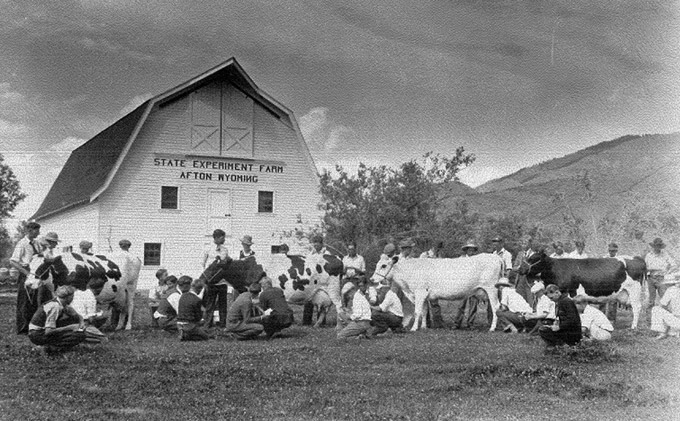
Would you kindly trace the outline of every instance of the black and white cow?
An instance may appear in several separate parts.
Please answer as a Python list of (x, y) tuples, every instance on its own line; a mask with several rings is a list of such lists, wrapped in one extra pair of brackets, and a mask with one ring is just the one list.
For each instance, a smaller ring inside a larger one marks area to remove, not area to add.
[(572, 297), (578, 293), (584, 293), (595, 300), (604, 300), (615, 299), (624, 304), (630, 304), (633, 310), (633, 320), (631, 328), (636, 329), (638, 324), (640, 311), (642, 307), (642, 288), (640, 282), (632, 279), (628, 274), (626, 268), (626, 263), (614, 258), (560, 259), (554, 259), (547, 256), (544, 251), (533, 255), (527, 259), (529, 277), (540, 277), (546, 285), (553, 284), (557, 285), (562, 292), (568, 293)]

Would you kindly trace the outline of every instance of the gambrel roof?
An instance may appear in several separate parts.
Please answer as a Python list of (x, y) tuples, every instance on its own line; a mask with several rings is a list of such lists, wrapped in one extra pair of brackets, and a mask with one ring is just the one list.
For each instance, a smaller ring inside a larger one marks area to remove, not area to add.
[(315, 169), (312, 157), (303, 139), (292, 112), (260, 90), (245, 72), (234, 57), (196, 77), (147, 101), (75, 150), (71, 154), (41, 205), (31, 219), (40, 219), (52, 216), (73, 207), (94, 201), (107, 189), (117, 172), (151, 111), (156, 107), (160, 107), (183, 97), (195, 90), (216, 80), (226, 79), (283, 122), (294, 129), (304, 146), (305, 155), (311, 166)]

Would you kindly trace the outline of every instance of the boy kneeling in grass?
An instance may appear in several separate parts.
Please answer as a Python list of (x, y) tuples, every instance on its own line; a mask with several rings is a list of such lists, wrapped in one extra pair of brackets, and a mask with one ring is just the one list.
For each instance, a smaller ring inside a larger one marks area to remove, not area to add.
[(204, 286), (203, 280), (198, 279), (192, 280), (187, 276), (181, 276), (178, 282), (182, 294), (179, 300), (177, 322), (181, 341), (197, 341), (210, 339), (211, 335), (204, 326), (202, 300), (199, 295)]

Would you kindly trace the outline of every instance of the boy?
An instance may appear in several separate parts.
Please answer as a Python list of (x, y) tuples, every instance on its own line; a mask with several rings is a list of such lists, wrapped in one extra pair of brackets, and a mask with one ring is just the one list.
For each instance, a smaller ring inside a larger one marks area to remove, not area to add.
[[(177, 320), (177, 324), (181, 341), (199, 341), (209, 339), (211, 336), (203, 326), (204, 322), (203, 315), (204, 310), (202, 305), (202, 301), (199, 295), (204, 286), (202, 279), (195, 279), (188, 284), (184, 278), (192, 279), (187, 276), (182, 276), (178, 282), (182, 291), (182, 294), (179, 300)], [(190, 289), (186, 287), (190, 284)]]

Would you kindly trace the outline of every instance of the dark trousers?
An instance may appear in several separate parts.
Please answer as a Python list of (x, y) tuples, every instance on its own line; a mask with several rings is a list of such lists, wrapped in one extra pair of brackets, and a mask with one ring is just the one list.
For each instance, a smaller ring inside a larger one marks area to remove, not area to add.
[(473, 295), (462, 301), (458, 309), (454, 318), (454, 324), (456, 328), (461, 328), (466, 327), (470, 328), (473, 326), (477, 311), (479, 300), (475, 295)]
[(271, 314), (271, 315), (262, 319), (262, 324), (265, 332), (267, 336), (272, 336), (273, 334), (291, 326), (293, 323), (293, 316), (288, 314)]
[(378, 310), (372, 310), (371, 321), (372, 328), (369, 332), (371, 336), (383, 333), (390, 329), (394, 332), (403, 330), (402, 325), (403, 317), (401, 317), (389, 312), (385, 312)]
[(46, 335), (44, 330), (33, 330), (28, 333), (29, 340), (34, 344), (42, 346), (48, 345), (60, 348), (71, 348), (85, 341), (86, 337), (86, 333), (83, 331), (71, 331), (73, 330), (66, 331), (54, 332), (49, 335)]
[(30, 321), (37, 310), (39, 306), (53, 298), (52, 294), (49, 288), (45, 286), (41, 286), (35, 290), (25, 286), (26, 276), (20, 271), (18, 283), (16, 315), (16, 326), (17, 334), (27, 334)]
[(210, 334), (206, 328), (196, 323), (189, 323), (186, 322), (182, 323), (177, 323), (177, 327), (179, 331), (179, 336), (181, 341), (201, 341), (210, 339)]
[(169, 318), (169, 317), (162, 316), (158, 318), (158, 324), (160, 328), (168, 332), (176, 332), (178, 328), (177, 327), (177, 321), (175, 316)]
[(525, 318), (518, 313), (516, 313), (506, 310), (499, 310), (495, 311), (498, 318), (498, 323), (504, 328), (513, 325), (518, 329), (524, 329), (526, 320)]
[(428, 313), (427, 324), (428, 327), (438, 329), (445, 327), (442, 317), (441, 312), (441, 307), (437, 299), (427, 301), (429, 309)]
[(553, 331), (550, 326), (542, 326), (539, 330), (539, 334), (541, 338), (545, 341), (548, 346), (557, 346), (566, 344), (569, 345), (574, 345), (580, 341), (582, 336), (580, 332), (577, 333), (571, 332)]
[(225, 327), (227, 312), (228, 285), (224, 284), (225, 285), (211, 285), (207, 286), (203, 300), (203, 304), (206, 310), (206, 324), (209, 328), (213, 325), (213, 315), (216, 308), (219, 312), (219, 322), (216, 324), (220, 327)]
[(314, 304), (310, 302), (305, 302), (303, 309), (302, 325), (313, 325)]

